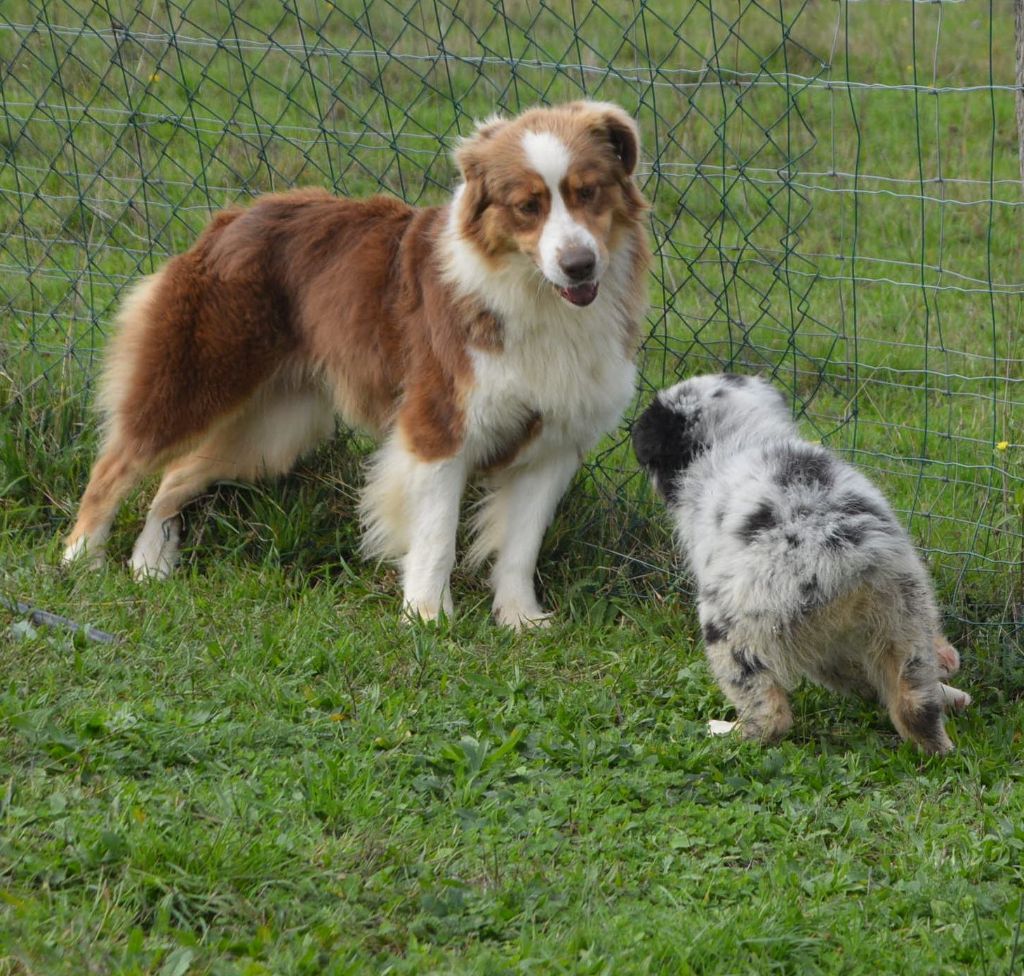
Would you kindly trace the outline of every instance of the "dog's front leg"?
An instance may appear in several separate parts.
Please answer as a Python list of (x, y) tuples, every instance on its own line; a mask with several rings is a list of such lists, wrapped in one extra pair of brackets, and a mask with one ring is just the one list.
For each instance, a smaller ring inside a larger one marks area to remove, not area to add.
[(435, 619), (443, 613), (450, 618), (453, 610), (450, 588), (450, 576), (454, 563), (460, 501), (466, 479), (466, 463), (464, 457), (460, 455), (438, 461), (414, 461), (409, 465), (405, 487), (406, 499), (408, 549), (401, 561), (403, 581), (403, 613), (411, 618)]
[(551, 521), (556, 507), (578, 466), (578, 457), (573, 451), (566, 454), (548, 455), (520, 468), (509, 470), (497, 483), (495, 490), (484, 503), (476, 519), (477, 538), (473, 554), (479, 559), (496, 552), (491, 577), (494, 593), (493, 612), (498, 623), (518, 629), (541, 624), (551, 615), (544, 612), (537, 600), (534, 588), (534, 572), (544, 533)]

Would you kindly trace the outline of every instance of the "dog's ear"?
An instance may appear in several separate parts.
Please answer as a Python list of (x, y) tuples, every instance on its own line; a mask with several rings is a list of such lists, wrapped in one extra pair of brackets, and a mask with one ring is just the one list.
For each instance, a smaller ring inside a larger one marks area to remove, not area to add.
[(700, 436), (699, 409), (683, 413), (666, 406), (657, 396), (634, 424), (632, 430), (632, 441), (639, 463), (647, 470), (655, 486), (667, 501), (672, 501), (676, 479), (707, 446)]
[(626, 175), (631, 176), (635, 170), (639, 155), (639, 132), (636, 122), (622, 109), (614, 103), (582, 101), (573, 103), (570, 108), (588, 113), (588, 125), (607, 140), (616, 156), (621, 163)]
[(465, 185), (463, 206), (467, 221), (472, 223), (478, 220), (489, 204), (483, 172), (483, 158), (489, 143), (499, 131), (507, 125), (507, 121), (495, 115), (487, 120), (478, 124), (472, 135), (460, 140), (454, 152), (454, 158)]
[(467, 224), (472, 225), (477, 223), (489, 205), (490, 201), (485, 181), (479, 172), (472, 172), (471, 176), (463, 169), (464, 187), (462, 201), (462, 213)]
[(571, 107), (578, 111), (586, 112), (588, 126), (595, 135), (605, 140), (622, 167), (618, 175), (618, 182), (625, 196), (628, 208), (636, 217), (647, 210), (649, 206), (632, 178), (639, 158), (639, 131), (636, 122), (622, 109), (613, 103), (584, 101), (573, 103)]
[(477, 124), (472, 134), (459, 140), (454, 152), (454, 158), (463, 178), (467, 183), (479, 179), (482, 165), (482, 157), (495, 135), (508, 125), (508, 121), (498, 116), (493, 116)]
[(639, 132), (635, 121), (622, 110), (617, 107), (610, 107), (604, 110), (604, 121), (607, 134), (616, 155), (620, 160), (627, 175), (632, 175), (635, 170), (639, 155)]

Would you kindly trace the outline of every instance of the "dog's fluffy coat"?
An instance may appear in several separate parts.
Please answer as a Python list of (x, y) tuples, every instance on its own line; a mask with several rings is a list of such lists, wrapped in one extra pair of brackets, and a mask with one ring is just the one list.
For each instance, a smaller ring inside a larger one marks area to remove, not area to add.
[(929, 576), (883, 495), (862, 474), (823, 448), (800, 439), (785, 400), (776, 389), (759, 378), (726, 374), (694, 377), (659, 393), (633, 427), (636, 455), (668, 503), (682, 549), (697, 582), (699, 615), (708, 658), (720, 687), (736, 707), (744, 735), (769, 740), (780, 738), (793, 722), (786, 692), (803, 676), (834, 690), (880, 698), (900, 734), (930, 753), (946, 753), (953, 747), (944, 727), (944, 711), (966, 707), (969, 696), (940, 682), (960, 664), (956, 650), (944, 640)]
[(394, 199), (344, 200), (315, 189), (265, 196), (248, 208), (218, 214), (192, 248), (137, 285), (123, 304), (99, 395), (106, 435), (65, 551), (65, 559), (99, 559), (118, 504), (139, 478), (162, 469), (162, 479), (130, 561), (137, 576), (167, 575), (177, 560), (180, 509), (214, 482), (280, 473), (333, 430), (334, 418), (379, 437), (382, 444), (370, 465), (361, 504), (367, 553), (400, 561), (406, 612), (427, 618), (452, 610), (449, 589), (460, 497), (467, 478), (482, 473), (491, 489), (475, 516), (474, 560), (493, 556), (494, 612), (499, 621), (516, 626), (542, 619), (532, 576), (543, 533), (581, 458), (619, 419), (634, 389), (634, 358), (646, 304), (647, 245), (643, 201), (631, 178), (638, 156), (637, 127), (619, 108), (603, 103), (579, 102), (482, 124), (455, 152), (462, 179), (449, 205), (418, 210)]

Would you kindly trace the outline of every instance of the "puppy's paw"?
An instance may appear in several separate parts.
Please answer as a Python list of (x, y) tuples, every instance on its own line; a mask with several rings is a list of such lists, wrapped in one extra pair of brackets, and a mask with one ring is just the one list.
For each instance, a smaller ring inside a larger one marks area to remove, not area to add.
[(933, 639), (933, 644), (940, 672), (945, 677), (950, 677), (960, 669), (960, 659), (957, 650), (942, 634), (936, 634)]
[(919, 740), (917, 745), (925, 754), (942, 756), (949, 755), (956, 751), (954, 745), (944, 731), (940, 737), (929, 740)]
[(713, 736), (722, 736), (730, 734), (736, 728), (738, 723), (729, 721), (711, 719), (707, 722), (709, 734)]
[(968, 693), (954, 687), (942, 683), (940, 686), (942, 692), (945, 711), (948, 713), (963, 713), (972, 702), (972, 698)]

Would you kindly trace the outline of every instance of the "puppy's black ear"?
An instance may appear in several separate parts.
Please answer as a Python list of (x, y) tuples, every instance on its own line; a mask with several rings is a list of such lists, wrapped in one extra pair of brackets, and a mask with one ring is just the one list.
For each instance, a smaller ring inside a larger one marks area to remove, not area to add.
[(705, 449), (706, 445), (699, 437), (697, 426), (699, 411), (680, 413), (665, 405), (660, 398), (656, 398), (633, 425), (632, 434), (633, 445), (639, 462), (650, 474), (655, 486), (668, 502), (672, 500), (676, 476), (691, 464), (695, 457)]

